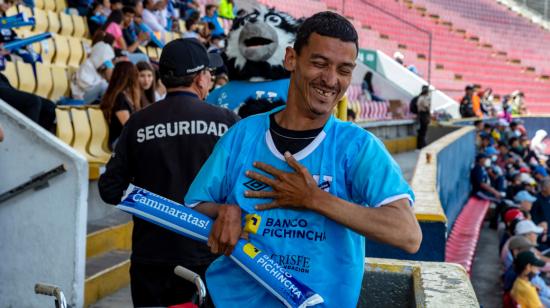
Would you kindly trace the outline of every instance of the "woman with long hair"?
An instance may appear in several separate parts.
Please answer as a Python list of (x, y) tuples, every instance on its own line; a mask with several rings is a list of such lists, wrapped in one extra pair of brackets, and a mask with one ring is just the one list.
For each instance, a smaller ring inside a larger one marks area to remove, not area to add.
[(155, 73), (153, 68), (150, 63), (144, 62), (137, 62), (136, 66), (139, 72), (139, 81), (141, 92), (141, 103), (142, 109), (156, 102), (157, 101), (156, 88), (156, 82)]
[(123, 14), (121, 10), (113, 10), (105, 23), (102, 30), (112, 35), (115, 39), (114, 47), (119, 49), (126, 50), (127, 48), (126, 43), (123, 37), (122, 26), (123, 18)]
[(139, 73), (136, 67), (130, 62), (121, 62), (115, 65), (107, 90), (101, 101), (100, 106), (105, 118), (109, 124), (109, 146), (114, 149), (115, 142), (119, 137), (123, 127), (132, 113), (141, 109), (141, 91), (139, 83)]

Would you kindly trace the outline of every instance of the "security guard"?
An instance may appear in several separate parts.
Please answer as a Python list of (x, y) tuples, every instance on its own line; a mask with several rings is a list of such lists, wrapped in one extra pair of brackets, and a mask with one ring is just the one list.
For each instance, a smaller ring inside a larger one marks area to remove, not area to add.
[[(124, 128), (112, 157), (99, 181), (99, 189), (101, 197), (107, 203), (118, 204), (130, 183), (146, 189), (170, 199), (183, 204), (185, 194), (197, 173), (212, 151), (217, 140), (239, 119), (232, 111), (207, 104), (203, 101), (207, 95), (212, 84), (211, 70), (224, 64), (218, 54), (208, 54), (204, 46), (196, 39), (178, 39), (164, 46), (160, 60), (160, 78), (167, 88), (166, 98), (132, 115)], [(206, 269), (216, 256), (211, 254), (207, 246), (135, 217), (134, 222), (130, 276), (132, 297), (134, 306), (167, 306), (189, 301), (195, 289), (194, 285), (174, 275), (173, 270), (176, 265), (182, 265), (203, 276)]]

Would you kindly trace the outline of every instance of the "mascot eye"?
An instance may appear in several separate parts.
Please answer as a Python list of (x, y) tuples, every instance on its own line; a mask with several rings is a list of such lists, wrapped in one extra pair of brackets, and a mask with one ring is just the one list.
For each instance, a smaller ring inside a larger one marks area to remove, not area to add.
[(270, 15), (266, 17), (266, 21), (271, 24), (271, 25), (276, 26), (280, 25), (282, 21), (281, 17), (274, 15)]

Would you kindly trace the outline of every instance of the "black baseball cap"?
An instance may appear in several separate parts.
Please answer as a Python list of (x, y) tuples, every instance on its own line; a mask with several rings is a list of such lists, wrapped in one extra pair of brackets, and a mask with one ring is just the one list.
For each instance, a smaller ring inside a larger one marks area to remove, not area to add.
[(528, 250), (529, 251), (524, 251), (519, 253), (516, 257), (514, 261), (514, 263), (517, 267), (521, 268), (525, 268), (526, 264), (530, 264), (537, 267), (544, 267), (546, 263), (540, 259), (536, 257), (534, 253), (532, 251)]
[(159, 67), (161, 75), (171, 75), (181, 77), (197, 73), (204, 69), (209, 68), (215, 69), (224, 65), (223, 60), (219, 54), (212, 53), (208, 53), (204, 45), (194, 38), (188, 38), (184, 39), (180, 38), (172, 41), (165, 45), (160, 56)]

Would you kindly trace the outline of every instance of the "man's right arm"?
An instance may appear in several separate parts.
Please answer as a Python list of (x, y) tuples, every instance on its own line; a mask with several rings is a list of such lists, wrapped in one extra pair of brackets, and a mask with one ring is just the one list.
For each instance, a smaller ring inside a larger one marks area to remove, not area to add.
[(116, 205), (121, 202), (122, 197), (130, 182), (131, 177), (128, 160), (128, 125), (126, 125), (123, 130), (120, 136), (116, 147), (111, 158), (107, 164), (105, 173), (102, 174), (98, 182), (99, 193), (103, 201), (110, 204)]

